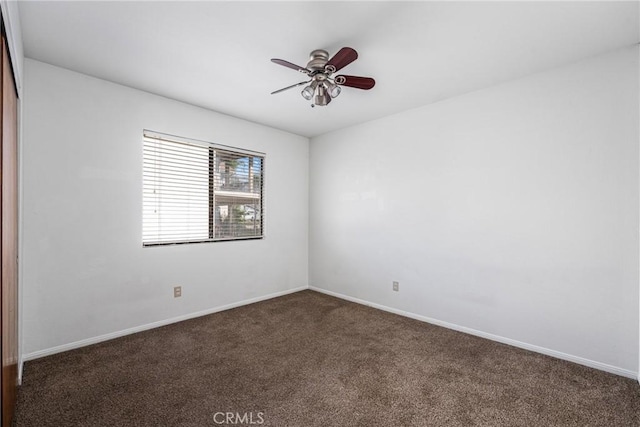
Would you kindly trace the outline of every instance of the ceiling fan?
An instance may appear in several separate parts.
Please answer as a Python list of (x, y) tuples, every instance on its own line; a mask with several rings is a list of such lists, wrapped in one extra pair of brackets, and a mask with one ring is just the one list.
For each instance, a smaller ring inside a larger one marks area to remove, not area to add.
[(305, 68), (281, 59), (270, 59), (275, 63), (295, 70), (307, 75), (311, 79), (271, 92), (272, 95), (303, 85), (307, 84), (300, 94), (307, 100), (313, 100), (311, 106), (325, 106), (341, 93), (341, 86), (344, 86), (367, 90), (374, 88), (375, 82), (374, 78), (345, 75), (331, 76), (358, 58), (357, 51), (349, 47), (342, 47), (330, 60), (328, 51), (320, 49), (314, 50), (310, 53), (310, 59)]

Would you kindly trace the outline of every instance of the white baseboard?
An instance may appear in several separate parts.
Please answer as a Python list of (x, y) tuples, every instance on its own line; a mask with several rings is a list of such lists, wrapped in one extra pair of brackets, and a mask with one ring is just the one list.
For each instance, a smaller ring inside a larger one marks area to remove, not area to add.
[(22, 359), (19, 365), (19, 377), (21, 383), (22, 373), (22, 366), (24, 362), (66, 351), (79, 348), (120, 337), (186, 320), (203, 316), (227, 310), (250, 304), (282, 296), (308, 289), (308, 286), (304, 286), (241, 301), (209, 309), (183, 315), (168, 319), (155, 322), (102, 335), (81, 340), (29, 353), (23, 355)]
[(46, 349), (24, 354), (18, 364), (18, 384), (22, 383), (23, 364), (27, 361), (105, 341), (131, 334), (202, 316), (215, 313), (262, 301), (309, 289), (345, 300), (385, 311), (428, 323), (510, 345), (576, 363), (625, 377), (636, 379), (640, 382), (640, 373), (584, 358), (488, 333), (470, 328), (375, 303), (313, 286), (303, 286), (225, 305), (131, 328)]
[(308, 289), (352, 302), (371, 307), (417, 320), (484, 338), (528, 350), (593, 368), (629, 378), (636, 379), (640, 382), (640, 373), (573, 355), (507, 338), (466, 327), (401, 310), (335, 292), (312, 286)]
[(20, 357), (18, 361), (18, 381), (17, 379), (18, 386), (22, 385), (22, 379), (23, 367), (24, 361), (22, 357)]

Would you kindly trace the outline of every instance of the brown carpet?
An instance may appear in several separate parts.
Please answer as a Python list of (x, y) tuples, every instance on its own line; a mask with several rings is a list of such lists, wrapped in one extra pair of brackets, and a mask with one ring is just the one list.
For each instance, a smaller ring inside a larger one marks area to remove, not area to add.
[[(232, 425), (305, 426), (640, 426), (640, 386), (633, 380), (369, 308), (310, 291), (302, 292), (156, 329), (25, 363), (16, 416), (16, 426), (205, 426)], [(232, 412), (234, 417), (228, 419), (221, 413)]]

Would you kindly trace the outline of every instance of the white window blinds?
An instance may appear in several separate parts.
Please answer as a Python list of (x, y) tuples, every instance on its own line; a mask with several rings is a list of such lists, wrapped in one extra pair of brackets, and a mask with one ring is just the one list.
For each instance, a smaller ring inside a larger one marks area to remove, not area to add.
[(263, 238), (263, 198), (264, 154), (256, 152), (144, 131), (143, 143), (143, 246), (152, 245)]

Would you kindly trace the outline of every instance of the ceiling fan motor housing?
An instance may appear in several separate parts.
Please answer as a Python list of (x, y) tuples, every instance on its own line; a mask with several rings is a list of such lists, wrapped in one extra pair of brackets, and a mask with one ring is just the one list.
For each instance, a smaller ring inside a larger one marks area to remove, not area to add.
[(316, 49), (318, 50), (313, 50), (310, 54), (310, 59), (308, 63), (306, 68), (313, 71), (324, 71), (325, 65), (329, 59), (329, 54), (326, 50), (320, 49)]

